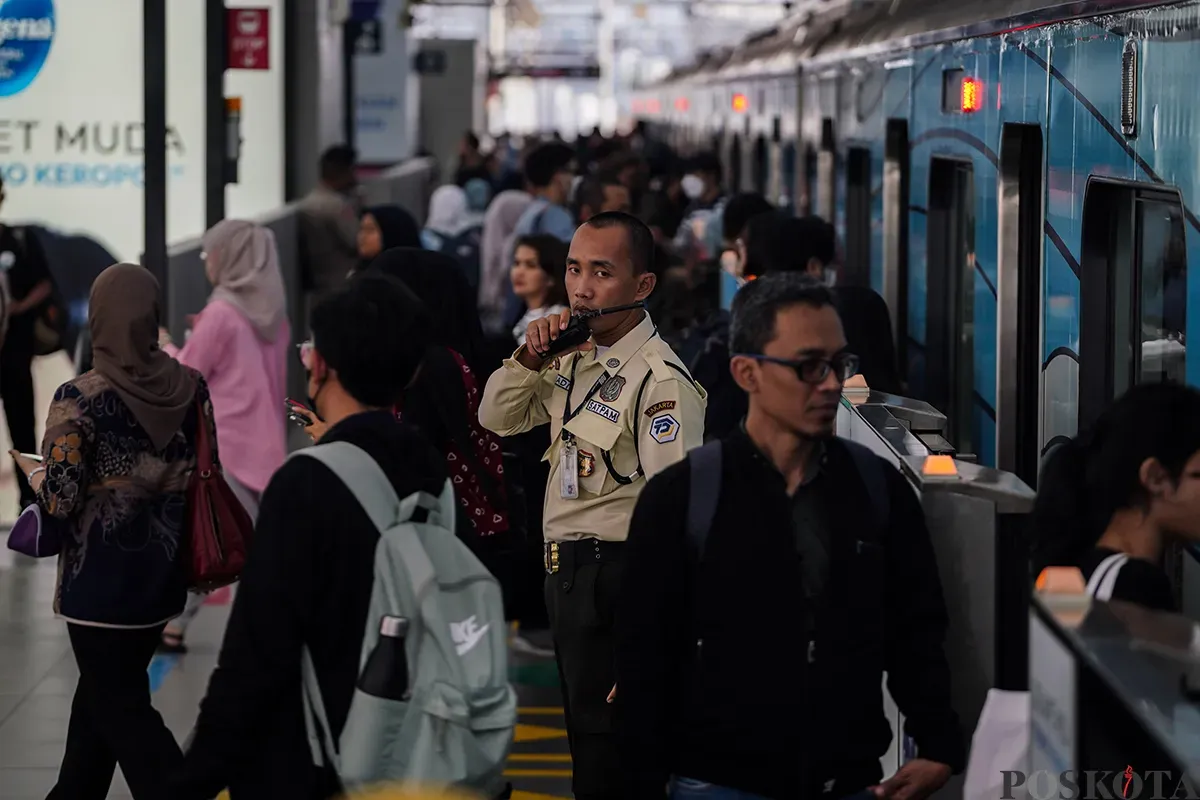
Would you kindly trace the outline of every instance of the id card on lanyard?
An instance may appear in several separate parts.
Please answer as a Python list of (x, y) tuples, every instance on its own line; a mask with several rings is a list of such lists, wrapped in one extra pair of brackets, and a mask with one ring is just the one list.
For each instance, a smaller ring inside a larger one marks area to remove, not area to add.
[(578, 361), (583, 356), (577, 355), (571, 364), (571, 371), (564, 404), (561, 438), (563, 443), (560, 461), (560, 495), (562, 499), (577, 499), (579, 495), (578, 472), (578, 447), (575, 436), (567, 430), (566, 426), (606, 382), (608, 378), (607, 372), (603, 373), (586, 395), (575, 412), (571, 412), (571, 392), (573, 388)]

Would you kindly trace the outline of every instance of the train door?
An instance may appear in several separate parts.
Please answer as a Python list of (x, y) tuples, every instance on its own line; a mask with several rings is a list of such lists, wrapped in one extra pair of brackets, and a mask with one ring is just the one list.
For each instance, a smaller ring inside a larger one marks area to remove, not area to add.
[[(1078, 423), (1081, 430), (1091, 425), (1111, 400), (1137, 383), (1186, 383), (1187, 273), (1185, 214), (1180, 193), (1173, 188), (1090, 178), (1085, 195), (1080, 266), (1081, 313)], [(1164, 552), (1163, 565), (1172, 580), (1177, 603), (1186, 615), (1200, 619), (1200, 565), (1176, 544)]]
[(1043, 140), (1041, 126), (1009, 123), (1004, 126), (1001, 140), (998, 209), (998, 328), (996, 434), (997, 468), (1014, 473), (1030, 486), (1036, 486), (1040, 457), (1038, 415), (1040, 403), (1042, 262), (1044, 237), (1043, 192)]
[(869, 148), (855, 146), (848, 149), (846, 167), (847, 182), (846, 193), (846, 228), (844, 246), (845, 262), (842, 267), (843, 274), (841, 278), (847, 285), (871, 288), (870, 272), (871, 262), (870, 244), (871, 240), (871, 161)]
[(1178, 190), (1152, 185), (1127, 183), (1091, 178), (1085, 194), (1080, 271), (1081, 310), (1080, 331), (1080, 383), (1078, 421), (1080, 429), (1088, 427), (1114, 398), (1139, 382), (1185, 382), (1186, 282), (1187, 265), (1183, 206)]
[(896, 350), (896, 356), (902, 378), (907, 374), (908, 310), (908, 276), (910, 180), (910, 151), (907, 120), (889, 119), (886, 125), (885, 158), (883, 178), (883, 215), (884, 219), (883, 240), (883, 297), (888, 307), (893, 324), (893, 334)]
[(974, 419), (975, 372), (974, 368), (975, 206), (973, 164), (968, 161), (936, 157), (931, 160), (927, 236), (927, 357), (926, 362), (927, 400), (947, 416), (947, 439), (961, 455), (977, 453)]

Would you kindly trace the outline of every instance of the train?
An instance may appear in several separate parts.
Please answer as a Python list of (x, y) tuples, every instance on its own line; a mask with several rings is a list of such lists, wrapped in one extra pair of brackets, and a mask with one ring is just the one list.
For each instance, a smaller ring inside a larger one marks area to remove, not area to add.
[(782, 23), (632, 93), (628, 113), (683, 154), (712, 150), (722, 157), (727, 192), (757, 191), (796, 214), (816, 214), (834, 223), (845, 249), (840, 281), (872, 286), (887, 302), (909, 395), (928, 401), (947, 416), (947, 437), (958, 452), (1015, 474), (1032, 486), (1046, 453), (1092, 421), (1113, 398), (1138, 381), (1200, 382), (1200, 358), (1187, 357), (1189, 328), (1199, 326), (1200, 272), (1189, 275), (1188, 263), (1200, 247), (1200, 223), (1192, 206), (1200, 200), (1200, 84), (1191, 57), (1200, 65), (1200, 4), (1110, 0), (824, 0), (805, 4)]

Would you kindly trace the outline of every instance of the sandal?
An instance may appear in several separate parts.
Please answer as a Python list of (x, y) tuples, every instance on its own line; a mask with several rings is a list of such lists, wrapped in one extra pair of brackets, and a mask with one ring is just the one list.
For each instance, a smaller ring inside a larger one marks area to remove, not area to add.
[(158, 652), (182, 654), (187, 652), (187, 648), (183, 641), (183, 635), (164, 631), (158, 648)]

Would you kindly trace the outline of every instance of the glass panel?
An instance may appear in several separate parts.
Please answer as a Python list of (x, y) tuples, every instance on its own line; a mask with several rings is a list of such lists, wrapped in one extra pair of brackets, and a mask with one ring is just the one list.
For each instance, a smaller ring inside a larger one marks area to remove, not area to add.
[(1178, 203), (1147, 199), (1140, 199), (1137, 205), (1139, 331), (1141, 347), (1138, 381), (1144, 383), (1171, 382), (1185, 383), (1186, 321), (1186, 245), (1182, 211)]

